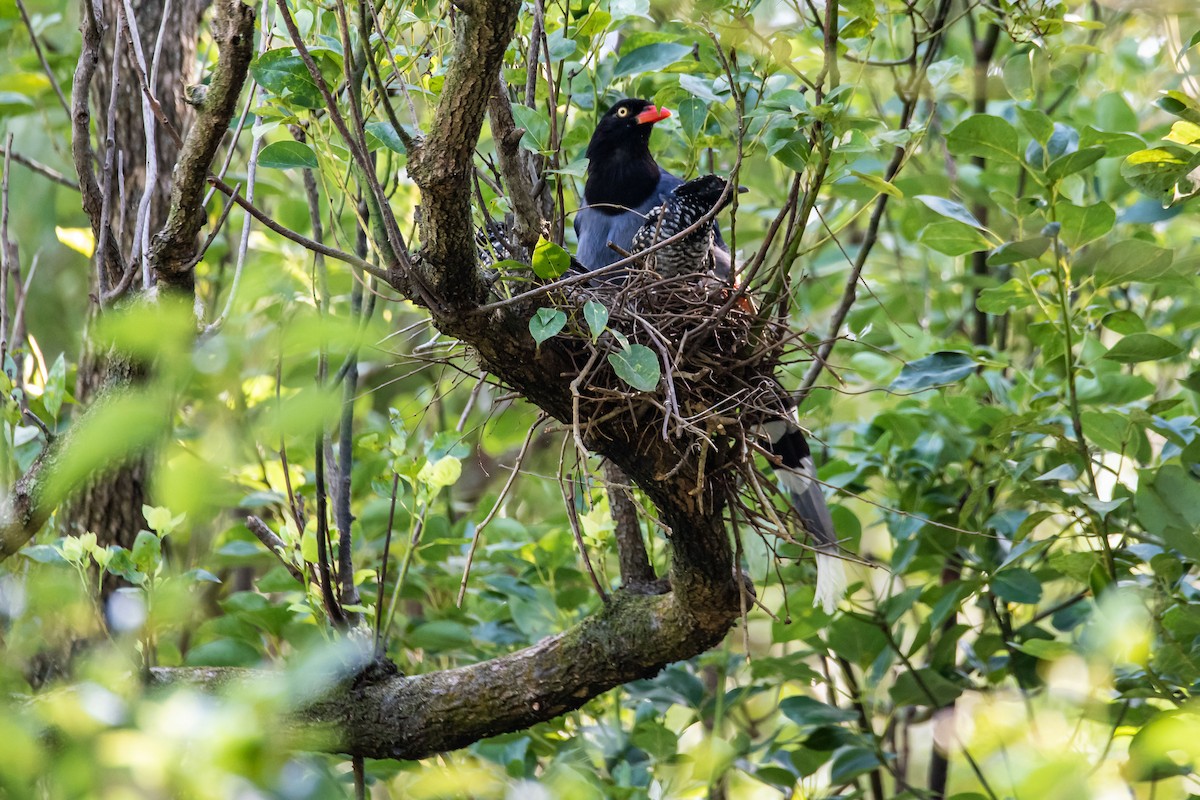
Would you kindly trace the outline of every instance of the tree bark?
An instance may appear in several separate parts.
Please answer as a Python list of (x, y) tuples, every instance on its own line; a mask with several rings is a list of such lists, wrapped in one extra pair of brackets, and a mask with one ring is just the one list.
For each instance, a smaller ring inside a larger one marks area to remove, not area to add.
[[(134, 59), (117, 23), (119, 0), (105, 0), (102, 6), (108, 28), (103, 35), (92, 93), (98, 108), (106, 107), (113, 76), (119, 77), (113, 130), (107, 131), (105, 115), (96, 115), (99, 140), (111, 139), (121, 158), (113, 185), (124, 188), (116, 197), (112, 216), (120, 250), (127, 259), (135, 248), (135, 225), (147, 178), (147, 142), (142, 121), (143, 91), (134, 68)], [(157, 73), (152, 89), (170, 126), (181, 133), (192, 119), (191, 109), (183, 100), (183, 90), (193, 79), (199, 22), (209, 0), (173, 0), (169, 5), (159, 0), (131, 0), (136, 29), (148, 67), (152, 68), (157, 39), (162, 36)], [(102, 545), (117, 544), (129, 548), (145, 523), (141, 509), (147, 502), (152, 466), (149, 454), (138, 454), (93, 477), (68, 503), (60, 515), (60, 524), (66, 534), (94, 532)], [(144, 366), (92, 339), (98, 302), (89, 307), (75, 388), (75, 398), (84, 407), (106, 391), (129, 391), (145, 379)], [(148, 209), (150, 230), (157, 230), (166, 222), (172, 186), (171, 175), (180, 155), (177, 141), (157, 122), (155, 143), (158, 178), (152, 188)], [(118, 286), (124, 276), (109, 261), (106, 286)], [(101, 292), (93, 276), (93, 294)]]

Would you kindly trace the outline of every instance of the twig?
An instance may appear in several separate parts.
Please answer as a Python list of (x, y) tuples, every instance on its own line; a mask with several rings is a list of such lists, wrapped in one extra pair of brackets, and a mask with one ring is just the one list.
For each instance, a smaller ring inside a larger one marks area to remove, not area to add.
[(288, 550), (286, 543), (271, 530), (258, 516), (251, 515), (246, 518), (246, 526), (272, 554), (276, 556), (280, 562), (295, 579), (302, 585), (306, 585), (305, 577), (302, 571), (284, 555)]
[[(96, 260), (96, 302), (102, 309), (107, 290), (108, 276), (107, 251), (106, 242), (109, 241), (107, 234), (110, 224), (112, 196), (112, 181), (115, 163), (114, 155), (116, 147), (114, 130), (115, 126), (119, 80), (119, 70), (113, 69), (109, 102), (106, 119), (103, 190), (96, 240), (95, 256)], [(112, 242), (112, 247), (117, 250), (117, 242)], [(133, 269), (132, 262), (128, 269)]]
[(231, 187), (219, 178), (209, 175), (208, 182), (223, 193), (232, 198), (236, 204), (270, 230), (294, 242), (311, 251), (355, 266), (383, 281), (389, 281), (388, 272), (359, 257), (313, 240), (276, 222), (273, 218), (257, 207), (243, 198)]
[(491, 509), (485, 517), (476, 527), (472, 537), (472, 542), (467, 554), (463, 575), (456, 600), (456, 605), (461, 607), (464, 600), (468, 581), (475, 554), (484, 530), (498, 514), (518, 474), (538, 429), (547, 417), (543, 412), (531, 427), (516, 457), (511, 471), (496, 500)]
[[(592, 566), (582, 535), (580, 523), (575, 505), (576, 501), (576, 495), (575, 480), (570, 480), (570, 490), (567, 489), (565, 476), (560, 472), (558, 482), (572, 532), (587, 573), (594, 588), (604, 604), (609, 602), (609, 595), (601, 584)], [(564, 438), (564, 452), (566, 442)]]
[(384, 655), (385, 650), (382, 637), (383, 603), (390, 557), (390, 549), (394, 526), (395, 514), (399, 483), (399, 476), (398, 472), (393, 472), (393, 480), (387, 528), (381, 560), (376, 601), (376, 615), (374, 637), (374, 650), (376, 659), (381, 659)]
[[(3, 369), (9, 346), (9, 319), (8, 286), (10, 270), (9, 258), (13, 255), (8, 235), (9, 209), (9, 178), (11, 163), (7, 153), (11, 151), (13, 135), (10, 131), (7, 136), (2, 175), (0, 179), (0, 369)], [(16, 377), (9, 375), (10, 381)]]
[(33, 45), (35, 51), (43, 70), (47, 77), (64, 111), (70, 116), (71, 110), (62, 90), (46, 58), (28, 12), (22, 0), (16, 0), (16, 4)]
[(77, 192), (81, 189), (79, 184), (68, 177), (46, 165), (15, 151), (9, 151), (6, 147), (3, 152), (15, 162), (48, 179), (58, 184)]

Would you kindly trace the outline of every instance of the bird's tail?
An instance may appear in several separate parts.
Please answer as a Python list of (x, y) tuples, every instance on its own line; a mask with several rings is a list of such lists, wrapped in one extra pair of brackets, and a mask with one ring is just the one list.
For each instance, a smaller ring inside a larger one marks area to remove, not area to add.
[(773, 421), (761, 427), (768, 440), (771, 452), (780, 458), (781, 464), (776, 468), (776, 472), (806, 530), (815, 541), (816, 551), (817, 582), (814, 605), (820, 605), (826, 613), (832, 613), (845, 592), (847, 579), (843, 561), (837, 554), (837, 537), (829, 509), (820, 484), (816, 479), (816, 470), (807, 442), (798, 426), (784, 421)]

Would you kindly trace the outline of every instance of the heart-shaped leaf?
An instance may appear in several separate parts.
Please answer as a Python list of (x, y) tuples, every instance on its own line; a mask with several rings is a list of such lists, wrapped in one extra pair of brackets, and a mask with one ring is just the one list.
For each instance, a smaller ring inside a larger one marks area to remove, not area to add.
[(531, 334), (538, 345), (558, 334), (565, 326), (567, 319), (566, 314), (560, 310), (548, 308), (539, 308), (534, 316), (530, 319), (529, 328)]
[(656, 354), (648, 347), (638, 344), (631, 344), (627, 349), (609, 354), (607, 358), (619, 378), (636, 390), (647, 392), (655, 389), (661, 377), (661, 368)]

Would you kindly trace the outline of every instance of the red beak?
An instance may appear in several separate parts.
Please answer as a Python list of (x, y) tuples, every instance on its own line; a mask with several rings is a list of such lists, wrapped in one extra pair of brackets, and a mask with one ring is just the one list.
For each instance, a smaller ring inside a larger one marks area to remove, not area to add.
[(671, 116), (671, 111), (665, 108), (660, 109), (653, 105), (649, 105), (643, 111), (636, 115), (635, 119), (638, 124), (653, 124), (663, 120)]

